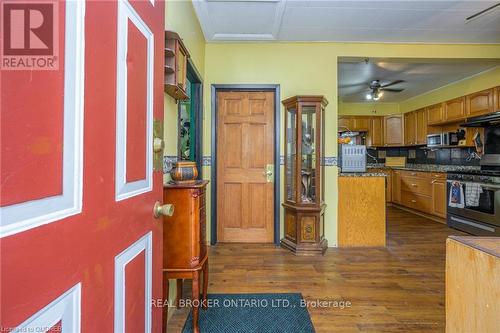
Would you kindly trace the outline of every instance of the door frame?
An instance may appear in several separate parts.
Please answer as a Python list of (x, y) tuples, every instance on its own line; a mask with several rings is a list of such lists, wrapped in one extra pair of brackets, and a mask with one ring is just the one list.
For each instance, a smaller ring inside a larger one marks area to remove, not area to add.
[(274, 241), (275, 245), (279, 246), (280, 240), (280, 155), (280, 130), (281, 126), (280, 103), (280, 84), (212, 84), (211, 87), (211, 172), (211, 219), (210, 223), (211, 229), (211, 245), (217, 244), (217, 129), (218, 116), (217, 107), (217, 93), (225, 91), (248, 91), (252, 92), (265, 91), (274, 93), (274, 147), (273, 151), (274, 155)]
[[(198, 171), (198, 179), (203, 179), (203, 80), (199, 72), (190, 57), (188, 58), (186, 76), (194, 87), (194, 92), (193, 96), (190, 96), (192, 106), (195, 110), (196, 119), (195, 128), (195, 139), (192, 146), (196, 148), (195, 161)], [(177, 139), (178, 137), (177, 150), (177, 158), (180, 159), (180, 134), (178, 128)], [(181, 112), (181, 103), (178, 103), (177, 112), (177, 122), (179, 125), (179, 121)]]

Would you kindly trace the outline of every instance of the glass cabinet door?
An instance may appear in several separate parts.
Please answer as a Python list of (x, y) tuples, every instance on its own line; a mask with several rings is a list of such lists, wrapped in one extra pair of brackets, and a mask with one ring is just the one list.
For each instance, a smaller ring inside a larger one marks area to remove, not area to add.
[(286, 192), (287, 200), (290, 201), (296, 202), (295, 193), (296, 195), (296, 165), (297, 143), (297, 138), (296, 140), (297, 132), (296, 126), (297, 118), (296, 109), (287, 109), (287, 123), (286, 136), (287, 140), (286, 145), (286, 162), (285, 160), (286, 168), (285, 172), (286, 180)]
[(302, 106), (301, 111), (301, 150), (300, 163), (301, 167), (300, 172), (300, 198), (302, 203), (316, 203), (316, 181), (317, 177), (316, 172), (316, 160), (317, 156), (316, 145), (316, 134), (317, 130), (316, 117), (316, 106)]

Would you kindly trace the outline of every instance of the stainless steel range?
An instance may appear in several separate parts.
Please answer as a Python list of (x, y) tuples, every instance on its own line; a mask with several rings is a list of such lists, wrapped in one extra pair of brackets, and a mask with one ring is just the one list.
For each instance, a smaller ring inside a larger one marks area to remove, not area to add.
[[(458, 182), (463, 189), (464, 199), (463, 208), (448, 206), (447, 223), (449, 226), (476, 235), (500, 236), (500, 173), (478, 171), (465, 173), (461, 172), (448, 172), (447, 179), (447, 191), (449, 199), (453, 182)], [(478, 184), (480, 188), (479, 198), (477, 206), (467, 206), (467, 193), (466, 188), (469, 184)]]
[[(500, 127), (490, 127), (485, 129), (485, 153), (480, 162), (481, 170), (462, 172), (448, 172), (447, 179), (448, 206), (447, 223), (449, 226), (475, 235), (484, 236), (500, 236)], [(461, 198), (460, 204), (451, 204), (450, 194), (452, 190), (455, 190)]]

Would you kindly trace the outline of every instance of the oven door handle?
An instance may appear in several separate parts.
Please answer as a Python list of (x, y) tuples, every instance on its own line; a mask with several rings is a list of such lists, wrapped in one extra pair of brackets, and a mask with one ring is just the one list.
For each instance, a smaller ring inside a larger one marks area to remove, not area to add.
[[(499, 191), (500, 190), (500, 186), (489, 184), (481, 183), (477, 183), (478, 184), (484, 189), (487, 190), (495, 191)], [(451, 183), (455, 182), (455, 180), (447, 180), (447, 183)], [(459, 183), (464, 184), (468, 182), (460, 182), (459, 180)], [(476, 182), (470, 182), (472, 183), (476, 183)]]

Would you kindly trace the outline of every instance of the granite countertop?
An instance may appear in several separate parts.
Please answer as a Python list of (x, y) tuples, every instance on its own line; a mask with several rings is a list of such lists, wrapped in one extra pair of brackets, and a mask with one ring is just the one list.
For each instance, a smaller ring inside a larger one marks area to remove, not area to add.
[(408, 164), (404, 167), (386, 167), (385, 164), (377, 163), (379, 164), (367, 164), (367, 168), (388, 169), (406, 170), (413, 171), (439, 172), (458, 171), (463, 171), (478, 170), (481, 168), (478, 166), (472, 166), (450, 165), (443, 165), (421, 164)]
[(384, 173), (366, 172), (343, 172), (339, 173), (340, 178), (341, 177), (387, 177), (388, 175)]

